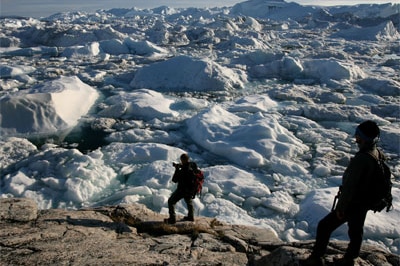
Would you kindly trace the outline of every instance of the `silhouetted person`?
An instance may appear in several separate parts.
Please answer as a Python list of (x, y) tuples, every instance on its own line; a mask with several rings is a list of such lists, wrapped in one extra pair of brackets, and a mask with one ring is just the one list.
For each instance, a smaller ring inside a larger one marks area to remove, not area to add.
[(197, 170), (197, 166), (196, 163), (192, 162), (187, 154), (183, 154), (180, 156), (181, 164), (173, 164), (175, 168), (175, 172), (172, 179), (173, 182), (178, 184), (176, 189), (171, 195), (168, 201), (169, 214), (169, 218), (164, 220), (167, 223), (172, 224), (176, 223), (175, 205), (179, 200), (184, 199), (187, 206), (188, 211), (188, 215), (184, 217), (184, 221), (194, 221), (193, 191), (193, 186), (194, 178), (193, 171)]
[(378, 150), (376, 146), (380, 135), (380, 130), (375, 122), (369, 120), (362, 123), (356, 128), (355, 137), (359, 150), (351, 160), (343, 175), (342, 182), (339, 192), (337, 205), (330, 213), (319, 222), (317, 229), (316, 241), (312, 253), (309, 258), (301, 262), (301, 265), (324, 265), (324, 261), (323, 257), (326, 251), (329, 240), (332, 232), (347, 221), (348, 229), (348, 235), (350, 240), (346, 251), (344, 257), (337, 261), (334, 265), (354, 265), (355, 260), (359, 255), (363, 237), (363, 229), (366, 216), (369, 209), (366, 203), (369, 195), (362, 189), (366, 181), (371, 179), (375, 172), (377, 164), (373, 156), (378, 159), (380, 155), (384, 156), (382, 152)]

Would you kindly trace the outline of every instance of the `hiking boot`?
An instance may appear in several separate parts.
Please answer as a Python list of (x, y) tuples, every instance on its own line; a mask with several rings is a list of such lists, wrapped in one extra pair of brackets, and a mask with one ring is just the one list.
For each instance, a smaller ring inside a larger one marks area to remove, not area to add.
[(194, 217), (186, 216), (184, 218), (183, 216), (183, 221), (189, 221), (194, 222)]
[(307, 259), (301, 260), (299, 260), (300, 265), (303, 266), (324, 266), (325, 264), (324, 258), (313, 255), (310, 255)]
[(165, 219), (164, 218), (164, 222), (168, 224), (175, 224), (176, 223), (176, 219), (174, 218), (170, 218), (172, 217)]

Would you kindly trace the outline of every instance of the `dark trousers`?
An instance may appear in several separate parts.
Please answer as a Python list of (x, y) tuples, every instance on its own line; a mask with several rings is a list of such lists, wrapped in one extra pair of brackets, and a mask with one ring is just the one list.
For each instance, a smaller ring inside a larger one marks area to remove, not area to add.
[(175, 218), (175, 205), (179, 200), (184, 199), (188, 209), (188, 216), (189, 218), (193, 218), (194, 216), (194, 207), (192, 199), (192, 196), (188, 196), (188, 193), (186, 193), (183, 191), (179, 190), (175, 190), (172, 194), (168, 200), (168, 202), (169, 214), (170, 218)]
[(346, 251), (345, 257), (352, 258), (357, 258), (359, 255), (363, 237), (363, 228), (366, 216), (368, 210), (363, 208), (350, 211), (348, 215), (346, 215), (344, 219), (338, 219), (335, 211), (331, 212), (320, 221), (318, 225), (317, 230), (316, 242), (313, 251), (313, 255), (321, 257), (325, 254), (329, 241), (331, 235), (333, 231), (346, 222), (348, 223), (348, 234), (350, 241)]

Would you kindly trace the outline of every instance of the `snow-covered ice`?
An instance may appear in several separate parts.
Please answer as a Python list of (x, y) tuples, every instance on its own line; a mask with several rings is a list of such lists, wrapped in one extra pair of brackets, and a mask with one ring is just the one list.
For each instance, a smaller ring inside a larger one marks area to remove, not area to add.
[[(227, 90), (238, 88), (242, 88), (243, 84), (238, 75), (231, 69), (224, 67), (210, 60), (196, 60), (188, 56), (176, 56), (171, 59), (149, 65), (138, 70), (130, 84), (132, 88), (147, 88), (155, 90), (160, 90), (164, 91), (169, 90), (177, 92), (180, 91), (204, 91)], [(150, 76), (152, 77), (151, 79), (147, 78)]]
[[(400, 232), (396, 224), (400, 217), (400, 95), (399, 4), (365, 5), (330, 7), (306, 6), (283, 1), (251, 0), (233, 6), (203, 9), (198, 8), (110, 9), (89, 13), (81, 12), (59, 13), (42, 19), (6, 17), (0, 19), (0, 197), (29, 197), (35, 199), (41, 208), (77, 208), (100, 205), (138, 202), (167, 215), (167, 199), (176, 186), (170, 181), (174, 170), (172, 165), (184, 151), (204, 170), (206, 177), (202, 198), (195, 198), (196, 214), (220, 219), (227, 222), (254, 225), (274, 230), (282, 240), (291, 241), (313, 239), (318, 221), (330, 210), (344, 170), (357, 149), (353, 137), (356, 125), (367, 119), (375, 120), (381, 128), (380, 148), (387, 154), (394, 178), (394, 211), (368, 214), (365, 227), (365, 241), (384, 247), (394, 253), (400, 254)], [(339, 239), (347, 239), (347, 231), (345, 225), (333, 235)], [(179, 201), (177, 211), (184, 215), (187, 207)]]
[(72, 128), (77, 125), (79, 119), (84, 115), (86, 115), (97, 99), (99, 95), (95, 89), (84, 83), (76, 76), (70, 77), (61, 77), (57, 79), (48, 81), (40, 85), (29, 90), (20, 90), (14, 93), (9, 93), (0, 99), (0, 110), (1, 114), (0, 121), (0, 132), (1, 136), (16, 135), (49, 134), (55, 133)]

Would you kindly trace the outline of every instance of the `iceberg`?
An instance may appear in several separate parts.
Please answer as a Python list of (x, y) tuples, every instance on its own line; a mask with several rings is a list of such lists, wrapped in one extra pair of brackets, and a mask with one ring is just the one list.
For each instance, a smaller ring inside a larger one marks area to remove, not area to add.
[(9, 94), (0, 98), (0, 136), (33, 134), (34, 135), (51, 134), (70, 129), (77, 125), (80, 118), (88, 113), (90, 109), (99, 97), (99, 93), (94, 89), (81, 81), (78, 77), (62, 77), (55, 80), (49, 81), (31, 90), (18, 92), (13, 94)]

